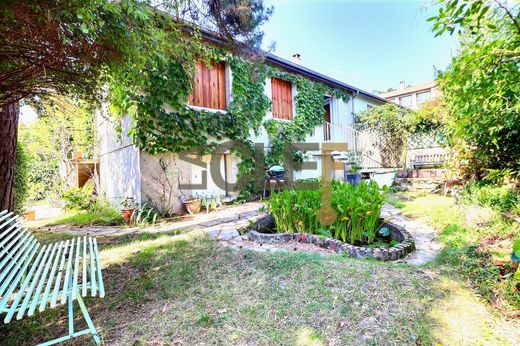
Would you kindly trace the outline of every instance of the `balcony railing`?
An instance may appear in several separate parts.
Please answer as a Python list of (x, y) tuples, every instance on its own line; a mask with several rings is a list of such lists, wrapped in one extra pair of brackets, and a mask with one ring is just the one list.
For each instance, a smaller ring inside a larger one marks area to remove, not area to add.
[(344, 124), (332, 124), (328, 122), (324, 122), (321, 135), (317, 127), (314, 135), (318, 136), (318, 140), (322, 136), (324, 142), (347, 143), (349, 152), (355, 157), (357, 162), (364, 168), (377, 168), (382, 167), (380, 160), (380, 153), (375, 149), (374, 140), (369, 134), (360, 132), (352, 127)]
[(352, 150), (356, 151), (360, 149), (361, 145), (361, 136), (360, 132), (351, 127), (347, 125), (342, 125), (332, 124), (328, 122), (324, 122), (323, 127), (323, 142), (330, 142), (347, 143), (348, 145), (349, 151)]

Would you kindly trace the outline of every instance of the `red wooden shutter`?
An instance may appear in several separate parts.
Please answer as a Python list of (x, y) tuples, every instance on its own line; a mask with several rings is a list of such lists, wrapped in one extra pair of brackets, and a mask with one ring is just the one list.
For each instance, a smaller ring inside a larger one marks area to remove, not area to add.
[(273, 114), (273, 118), (289, 120), (293, 119), (292, 118), (292, 83), (276, 78), (272, 78), (272, 92)]
[(196, 67), (196, 71), (193, 83), (193, 89), (189, 99), (189, 104), (191, 105), (208, 108), (224, 110), (227, 108), (226, 95), (225, 67), (224, 63), (218, 62), (212, 62), (212, 68), (207, 68), (204, 62), (199, 62)]

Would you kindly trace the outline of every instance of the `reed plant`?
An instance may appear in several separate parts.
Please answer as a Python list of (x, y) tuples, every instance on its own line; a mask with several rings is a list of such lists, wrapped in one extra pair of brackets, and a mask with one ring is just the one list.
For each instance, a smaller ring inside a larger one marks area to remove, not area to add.
[(273, 215), (276, 225), (276, 231), (282, 233), (302, 232), (319, 235), (331, 235), (336, 239), (353, 244), (370, 244), (374, 242), (378, 231), (381, 226), (380, 212), (385, 200), (386, 189), (381, 191), (375, 182), (361, 183), (354, 186), (342, 181), (334, 180), (332, 183), (331, 206), (336, 212), (336, 221), (330, 225), (323, 225), (319, 223), (318, 214), (322, 204), (321, 186), (315, 190), (290, 189), (275, 193), (267, 202), (268, 211)]

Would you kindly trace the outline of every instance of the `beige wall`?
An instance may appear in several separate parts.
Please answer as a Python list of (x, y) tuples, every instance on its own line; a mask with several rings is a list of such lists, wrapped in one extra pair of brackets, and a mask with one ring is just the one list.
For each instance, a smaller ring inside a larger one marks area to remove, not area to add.
[[(193, 164), (181, 159), (179, 154), (170, 153), (157, 155), (152, 155), (142, 152), (140, 156), (141, 180), (141, 191), (143, 202), (146, 201), (161, 210), (171, 214), (180, 213), (184, 211), (182, 200), (196, 194), (208, 197), (217, 195), (224, 196), (234, 197), (238, 195), (238, 191), (231, 191), (231, 184), (235, 183), (238, 171), (237, 167), (238, 159), (231, 155), (227, 154), (226, 161), (226, 169), (224, 169), (224, 162), (223, 155), (217, 155), (213, 156), (209, 155), (202, 156), (200, 164)], [(212, 176), (210, 168), (211, 158), (215, 158), (219, 164), (220, 173), (224, 179), (224, 172), (227, 172), (228, 189), (222, 188), (218, 186)], [(179, 189), (179, 183), (197, 185), (190, 189)], [(188, 157), (195, 159), (195, 156)], [(167, 169), (162, 169), (164, 165)], [(204, 186), (204, 176), (206, 182)]]
[(430, 91), (430, 100), (437, 98), (442, 95), (441, 94), (440, 90), (438, 87), (434, 87), (429, 89), (424, 89), (406, 93), (408, 92), (403, 91), (403, 93), (401, 94), (386, 98), (389, 100), (397, 104), (400, 104), (400, 98), (403, 97), (412, 95), (412, 103), (410, 107), (408, 108), (415, 110), (419, 109), (421, 107), (421, 103), (418, 103), (417, 95), (424, 92)]

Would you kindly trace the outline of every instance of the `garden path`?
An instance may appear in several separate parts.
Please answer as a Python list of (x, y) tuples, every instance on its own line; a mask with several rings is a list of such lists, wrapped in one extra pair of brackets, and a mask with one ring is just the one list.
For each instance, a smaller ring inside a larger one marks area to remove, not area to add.
[(425, 264), (435, 259), (440, 250), (441, 246), (439, 241), (435, 239), (436, 231), (430, 226), (422, 222), (401, 215), (401, 210), (389, 204), (385, 204), (382, 209), (381, 216), (406, 229), (414, 238), (416, 250), (401, 261), (407, 263), (415, 265), (420, 265)]
[[(209, 213), (202, 212), (195, 215), (187, 215), (161, 222), (153, 226), (143, 227), (124, 227), (119, 226), (107, 227), (94, 226), (72, 227), (68, 225), (61, 225), (53, 227), (43, 227), (38, 231), (53, 232), (66, 232), (76, 236), (88, 235), (105, 236), (117, 236), (144, 233), (171, 233), (177, 231), (185, 232), (197, 229), (204, 229), (211, 238), (220, 241), (223, 245), (238, 248), (247, 248), (252, 250), (264, 252), (269, 251), (296, 251), (315, 252), (325, 255), (335, 254), (332, 250), (324, 249), (308, 244), (293, 243), (283, 244), (259, 244), (240, 237), (239, 230), (246, 227), (266, 214), (261, 209), (263, 202), (250, 202), (238, 205), (227, 206)], [(381, 216), (403, 227), (411, 233), (415, 241), (417, 250), (399, 262), (420, 265), (433, 261), (440, 249), (440, 244), (435, 239), (435, 229), (421, 222), (400, 215), (400, 210), (386, 203), (382, 211)]]
[(66, 224), (55, 226), (50, 226), (40, 227), (33, 231), (68, 233), (75, 236), (91, 235), (100, 236), (117, 236), (144, 233), (169, 233), (177, 231), (182, 231), (184, 232), (196, 229), (205, 229), (209, 233), (211, 237), (220, 240), (227, 240), (239, 235), (237, 229), (244, 227), (265, 214), (259, 210), (263, 204), (258, 202), (250, 202), (237, 205), (226, 206), (209, 213), (203, 212), (193, 215), (185, 215), (162, 221), (152, 226), (142, 227), (114, 226), (71, 226)]

